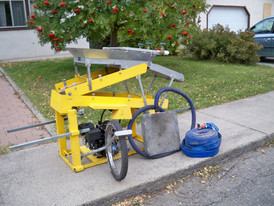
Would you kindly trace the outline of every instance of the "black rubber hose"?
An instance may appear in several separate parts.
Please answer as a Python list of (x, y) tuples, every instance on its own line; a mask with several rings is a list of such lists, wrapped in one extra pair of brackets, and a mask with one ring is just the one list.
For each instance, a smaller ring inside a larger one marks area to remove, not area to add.
[[(155, 101), (154, 104), (156, 105), (148, 105), (141, 108), (134, 114), (128, 125), (128, 129), (130, 129), (131, 131), (134, 122), (137, 117), (142, 113), (148, 110), (154, 109), (156, 111), (163, 112), (166, 111), (162, 108), (158, 106), (159, 99), (162, 93), (165, 92), (171, 91), (176, 93), (182, 96), (187, 100), (190, 105), (192, 116), (192, 123), (191, 128), (194, 128), (196, 123), (196, 115), (194, 105), (190, 98), (186, 94), (179, 90), (171, 87), (165, 87), (167, 88), (163, 88), (158, 91), (155, 97)], [(131, 134), (130, 136), (129, 134), (128, 138), (133, 149), (142, 156), (146, 157), (147, 158), (154, 159), (164, 157), (174, 153), (178, 151), (178, 150), (173, 151), (156, 155), (152, 156), (149, 155), (140, 149), (138, 147), (135, 143)]]
[(102, 113), (100, 118), (100, 122), (103, 123), (103, 118), (104, 114), (106, 111), (106, 109), (104, 109)]
[(171, 87), (167, 87), (160, 89), (157, 93), (155, 97), (154, 105), (156, 109), (157, 112), (159, 107), (158, 104), (159, 100), (162, 93), (171, 91), (172, 92), (176, 93), (182, 96), (186, 99), (190, 106), (192, 117), (191, 128), (189, 129), (193, 129), (195, 127), (196, 123), (196, 114), (194, 105), (192, 101), (188, 95), (178, 89)]

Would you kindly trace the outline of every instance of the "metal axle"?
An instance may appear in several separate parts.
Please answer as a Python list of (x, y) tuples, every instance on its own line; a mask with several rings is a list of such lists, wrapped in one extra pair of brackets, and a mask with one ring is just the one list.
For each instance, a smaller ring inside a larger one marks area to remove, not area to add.
[(69, 133), (65, 133), (60, 135), (50, 137), (42, 139), (36, 140), (29, 142), (17, 145), (11, 146), (10, 145), (9, 150), (12, 150), (10, 151), (17, 149), (25, 147), (36, 144), (38, 144), (42, 143), (47, 142), (58, 139), (71, 136), (71, 135), (70, 131)]
[(92, 154), (105, 150), (107, 147), (111, 145), (113, 140), (118, 137), (124, 137), (132, 134), (132, 130), (124, 130), (120, 131), (116, 131), (115, 134), (108, 143), (104, 146), (95, 150), (93, 150), (87, 153), (81, 155), (81, 158), (85, 157)]
[(35, 124), (25, 126), (12, 129), (7, 130), (7, 133), (9, 133), (18, 131), (31, 128), (45, 125), (49, 124), (56, 123), (56, 120), (52, 120), (48, 121)]
[[(9, 147), (9, 151), (10, 149), (11, 151), (17, 149), (29, 146), (36, 144), (39, 144), (47, 142), (58, 139), (71, 136), (72, 135), (70, 131), (69, 133), (66, 133), (50, 137), (49, 137), (42, 139), (36, 140), (29, 142), (21, 144), (15, 145)], [(83, 129), (79, 131), (81, 134), (84, 133), (89, 132), (90, 129), (88, 127), (87, 129)]]
[[(56, 123), (56, 120), (51, 120), (47, 121), (39, 123), (28, 125), (21, 127), (11, 129), (7, 130), (7, 133), (15, 132), (18, 131), (31, 128), (35, 127), (42, 126), (49, 124)], [(63, 116), (64, 120), (68, 120), (68, 118), (66, 117), (64, 117)]]

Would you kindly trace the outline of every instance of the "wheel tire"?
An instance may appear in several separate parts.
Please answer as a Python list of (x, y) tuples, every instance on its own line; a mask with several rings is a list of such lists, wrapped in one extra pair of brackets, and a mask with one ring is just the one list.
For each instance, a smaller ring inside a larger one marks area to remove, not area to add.
[[(116, 137), (112, 142), (106, 149), (106, 155), (111, 171), (111, 173), (115, 180), (119, 181), (123, 180), (126, 176), (128, 168), (128, 152), (126, 140), (126, 137)], [(114, 135), (115, 131), (119, 131), (123, 129), (122, 128), (120, 124), (116, 121), (112, 120), (107, 123), (105, 131), (105, 142), (106, 146), (107, 144), (115, 134)], [(115, 156), (120, 156), (120, 158), (115, 158)]]

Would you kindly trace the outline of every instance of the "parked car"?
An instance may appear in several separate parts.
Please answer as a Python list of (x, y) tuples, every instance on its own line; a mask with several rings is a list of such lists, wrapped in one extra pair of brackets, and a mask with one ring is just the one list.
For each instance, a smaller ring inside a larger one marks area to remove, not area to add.
[(261, 58), (268, 57), (274, 57), (274, 16), (273, 16), (266, 18), (256, 24), (249, 29), (255, 33), (254, 37), (253, 37), (255, 42), (257, 42), (262, 45), (263, 45), (263, 50), (262, 48), (259, 52), (258, 50), (258, 54)]

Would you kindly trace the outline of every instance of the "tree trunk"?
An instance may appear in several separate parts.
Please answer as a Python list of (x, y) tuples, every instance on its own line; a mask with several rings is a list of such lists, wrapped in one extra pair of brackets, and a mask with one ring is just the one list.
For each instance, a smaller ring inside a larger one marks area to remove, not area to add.
[(111, 47), (117, 47), (118, 45), (118, 27), (114, 27), (111, 31), (110, 44)]
[(98, 42), (94, 42), (96, 41), (89, 40), (89, 48), (92, 49), (101, 49), (102, 47), (102, 45)]
[(102, 49), (102, 47), (106, 47), (110, 45), (110, 36), (111, 35), (107, 36), (103, 39), (95, 40), (94, 41), (92, 37), (90, 38), (88, 38), (89, 45), (90, 49)]
[(115, 25), (114, 29), (111, 30), (111, 34), (107, 36), (103, 39), (97, 40), (98, 41), (91, 40), (94, 38), (90, 37), (88, 40), (90, 49), (91, 48), (96, 49), (102, 49), (102, 47), (108, 47), (106, 46), (117, 47), (118, 45), (118, 31), (119, 27), (118, 26), (116, 27)]

